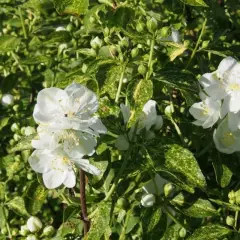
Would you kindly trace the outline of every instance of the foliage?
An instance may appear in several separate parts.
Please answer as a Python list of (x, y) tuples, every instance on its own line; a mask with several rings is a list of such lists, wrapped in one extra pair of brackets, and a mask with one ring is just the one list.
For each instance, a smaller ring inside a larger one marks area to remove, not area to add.
[[(189, 113), (189, 107), (195, 102), (199, 101), (199, 87), (198, 80), (203, 73), (215, 71), (223, 57), (230, 56), (237, 58), (240, 47), (240, 6), (237, 0), (214, 1), (206, 0), (80, 0), (0, 0), (0, 95), (7, 93), (14, 95), (14, 104), (8, 107), (0, 106), (1, 117), (0, 122), (1, 139), (0, 144), (0, 239), (26, 239), (21, 230), (31, 215), (38, 216), (45, 228), (50, 225), (56, 230), (46, 236), (42, 230), (36, 233), (40, 239), (79, 239), (83, 237), (82, 211), (80, 206), (79, 181), (74, 189), (60, 188), (49, 190), (44, 187), (41, 177), (30, 168), (28, 160), (32, 150), (31, 140), (36, 139), (36, 126), (32, 116), (34, 106), (38, 92), (43, 88), (52, 87), (64, 88), (73, 82), (85, 85), (97, 94), (100, 102), (98, 112), (109, 133), (99, 138), (96, 152), (88, 159), (103, 172), (100, 176), (87, 175), (86, 195), (87, 207), (91, 225), (90, 232), (82, 239), (159, 239), (163, 240), (176, 239), (239, 239), (239, 229), (238, 212), (240, 208), (239, 182), (240, 156), (238, 152), (230, 155), (219, 153), (215, 148), (212, 138), (214, 129), (203, 129), (192, 124), (193, 119)], [(163, 116), (163, 127), (155, 133), (155, 138), (147, 139), (144, 131), (133, 139), (127, 152), (116, 149), (115, 142), (118, 135), (125, 134), (140, 116), (144, 105), (150, 98), (157, 102), (157, 112)], [(157, 174), (171, 184), (170, 190), (162, 187), (152, 208), (141, 207), (142, 187)], [(131, 108), (131, 115), (127, 127), (123, 122), (119, 105), (126, 102)], [(178, 30), (180, 34), (180, 43), (169, 40), (172, 30)], [(226, 221), (228, 216), (234, 216), (235, 222)], [(30, 135), (27, 127), (32, 127)]]

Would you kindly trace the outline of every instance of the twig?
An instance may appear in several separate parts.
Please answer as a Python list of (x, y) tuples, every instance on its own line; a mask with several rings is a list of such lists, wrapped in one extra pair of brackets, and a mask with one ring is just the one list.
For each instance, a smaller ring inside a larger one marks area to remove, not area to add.
[(84, 226), (84, 236), (86, 235), (89, 230), (90, 226), (90, 223), (87, 212), (86, 199), (85, 189), (86, 185), (85, 177), (85, 173), (81, 168), (79, 172), (80, 174), (80, 195), (81, 207), (82, 219)]

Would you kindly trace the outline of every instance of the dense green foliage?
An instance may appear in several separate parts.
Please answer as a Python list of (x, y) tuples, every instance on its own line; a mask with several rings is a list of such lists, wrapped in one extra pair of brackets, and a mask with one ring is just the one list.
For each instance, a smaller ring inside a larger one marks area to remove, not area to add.
[[(240, 5), (238, 0), (98, 0), (28, 0), (0, 0), (0, 94), (11, 93), (14, 97), (14, 105), (9, 107), (0, 106), (0, 129), (1, 133), (0, 146), (0, 239), (27, 239), (19, 234), (21, 226), (25, 224), (30, 215), (39, 216), (44, 226), (52, 225), (56, 231), (52, 236), (46, 237), (42, 232), (38, 233), (39, 239), (77, 239), (82, 236), (83, 224), (81, 220), (79, 181), (74, 189), (59, 188), (50, 191), (44, 187), (41, 176), (34, 172), (29, 166), (28, 159), (31, 153), (31, 141), (35, 136), (36, 125), (32, 117), (33, 109), (37, 94), (42, 88), (55, 86), (63, 89), (72, 82), (84, 84), (98, 94), (100, 105), (98, 112), (109, 132), (101, 137), (95, 154), (89, 158), (104, 172), (99, 176), (89, 175), (86, 188), (88, 212), (91, 220), (91, 228), (85, 239), (91, 240), (106, 239), (136, 239), (169, 240), (186, 239), (191, 240), (240, 239), (238, 215), (240, 200), (239, 184), (240, 176), (240, 163), (239, 152), (230, 155), (218, 153), (212, 139), (214, 129), (203, 129), (192, 124), (193, 119), (189, 113), (189, 107), (198, 100), (199, 85), (198, 80), (201, 75), (215, 70), (222, 58), (228, 56), (239, 57), (240, 47)], [(119, 105), (126, 102), (130, 105), (132, 113), (127, 127), (131, 127), (141, 112), (143, 106), (150, 98), (158, 102), (158, 111), (163, 117), (163, 126), (153, 139), (147, 140), (142, 132), (133, 143), (131, 141), (129, 151), (119, 151), (115, 145), (116, 136), (126, 132)], [(141, 207), (142, 186), (156, 174), (173, 183), (157, 198), (154, 207), (148, 208)], [(172, 29), (178, 30), (182, 40), (178, 43), (165, 40), (171, 33)], [(55, 30), (59, 27), (65, 27), (60, 31)]]

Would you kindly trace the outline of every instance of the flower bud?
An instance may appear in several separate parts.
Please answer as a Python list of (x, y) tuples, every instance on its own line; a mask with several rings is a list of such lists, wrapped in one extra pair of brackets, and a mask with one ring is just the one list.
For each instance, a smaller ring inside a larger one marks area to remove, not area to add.
[(229, 201), (232, 205), (233, 204), (236, 202), (236, 198), (235, 193), (232, 189), (231, 193), (230, 191), (228, 195)]
[(145, 194), (142, 196), (141, 203), (143, 207), (151, 207), (155, 204), (156, 200), (155, 196), (152, 194)]
[(17, 132), (19, 131), (20, 127), (19, 123), (13, 123), (11, 126), (11, 131), (16, 133)]
[(22, 137), (18, 134), (16, 132), (13, 136), (13, 138), (16, 142), (20, 140), (21, 138)]
[(38, 240), (38, 239), (35, 235), (31, 234), (32, 235), (28, 235), (26, 239), (27, 240)]
[(145, 66), (141, 64), (140, 66), (139, 64), (138, 71), (141, 75), (144, 75), (145, 74), (147, 70)]
[(173, 109), (171, 105), (168, 105), (165, 109), (164, 111), (166, 116), (171, 118), (171, 117), (173, 113)]
[(2, 97), (1, 102), (4, 107), (7, 107), (13, 105), (14, 101), (14, 97), (10, 94), (4, 94)]
[(128, 38), (125, 37), (121, 39), (120, 44), (121, 47), (128, 47), (129, 46), (129, 42)]
[(6, 227), (5, 227), (1, 229), (1, 233), (4, 235), (8, 234), (6, 233), (8, 232)]
[(99, 37), (95, 37), (95, 38), (91, 40), (90, 44), (93, 49), (97, 49), (101, 47), (103, 43), (101, 39)]
[(152, 17), (153, 18), (149, 18), (147, 21), (147, 27), (149, 31), (150, 32), (154, 32), (157, 28), (157, 26), (158, 24), (156, 19)]
[(170, 34), (170, 28), (165, 26), (166, 27), (161, 28), (160, 33), (161, 38), (165, 38), (169, 36)]
[(233, 216), (227, 216), (226, 220), (226, 224), (230, 226), (234, 226), (235, 222), (235, 220)]
[(175, 188), (175, 186), (171, 183), (167, 183), (166, 185), (165, 183), (164, 189), (164, 193), (165, 197), (167, 197), (172, 193)]
[(73, 24), (71, 23), (69, 23), (66, 28), (67, 31), (72, 32), (73, 28)]
[(62, 31), (66, 31), (65, 27), (61, 26), (57, 27), (55, 31), (57, 32)]
[(36, 133), (36, 132), (35, 128), (34, 128), (30, 126), (29, 126), (25, 128), (24, 134), (25, 136), (29, 136), (35, 133)]
[(129, 205), (128, 201), (126, 200), (128, 199), (123, 198), (119, 198), (117, 201), (117, 206), (122, 209), (127, 209)]
[(202, 46), (202, 48), (207, 48), (209, 44), (210, 41), (203, 41)]
[(133, 50), (132, 48), (131, 54), (132, 58), (134, 58), (138, 55), (139, 51), (139, 49), (138, 48), (134, 48)]
[(181, 238), (185, 238), (186, 234), (187, 233), (185, 228), (181, 228), (179, 231), (179, 237)]
[(16, 112), (18, 112), (20, 108), (20, 106), (21, 105), (17, 104), (13, 106), (13, 110)]
[(137, 33), (138, 32), (140, 33), (144, 31), (145, 25), (146, 24), (138, 22), (136, 26)]
[(42, 224), (39, 218), (35, 217), (36, 216), (32, 216), (28, 219), (27, 224), (27, 226), (30, 232), (36, 232), (42, 228)]
[(48, 237), (53, 235), (55, 231), (55, 229), (51, 226), (46, 226), (43, 230), (43, 236), (48, 236)]
[(19, 232), (19, 234), (23, 236), (27, 236), (27, 235), (29, 232), (27, 225), (23, 225), (22, 227), (21, 225), (21, 228)]
[(238, 204), (240, 204), (240, 188), (239, 190), (235, 192), (235, 202)]

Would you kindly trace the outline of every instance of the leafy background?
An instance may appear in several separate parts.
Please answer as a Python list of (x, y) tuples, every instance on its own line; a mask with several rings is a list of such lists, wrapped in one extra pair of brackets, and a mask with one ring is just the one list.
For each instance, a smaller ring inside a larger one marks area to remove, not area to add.
[[(199, 85), (198, 80), (203, 73), (214, 71), (223, 57), (232, 56), (238, 59), (240, 50), (240, 6), (238, 0), (131, 0), (125, 1), (101, 0), (97, 1), (57, 0), (52, 1), (42, 0), (0, 0), (0, 76), (1, 94), (10, 93), (15, 97), (14, 106), (7, 108), (0, 106), (1, 119), (0, 124), (1, 138), (0, 159), (0, 239), (26, 239), (18, 234), (21, 227), (31, 214), (38, 216), (45, 226), (52, 225), (57, 230), (53, 236), (42, 236), (41, 239), (77, 239), (82, 236), (83, 227), (79, 199), (79, 182), (74, 189), (64, 189), (48, 190), (43, 186), (41, 177), (32, 171), (27, 161), (31, 151), (30, 142), (34, 135), (24, 137), (24, 127), (31, 126), (36, 127), (32, 117), (33, 109), (38, 91), (45, 87), (55, 86), (63, 88), (74, 81), (86, 85), (98, 94), (100, 104), (99, 113), (104, 123), (112, 134), (101, 137), (96, 153), (93, 157), (96, 165), (104, 171), (100, 177), (88, 176), (87, 193), (87, 205), (91, 220), (91, 230), (84, 239), (160, 239), (165, 240), (190, 239), (240, 239), (239, 232), (238, 212), (240, 208), (239, 177), (240, 161), (238, 152), (231, 155), (221, 154), (215, 149), (212, 138), (213, 129), (205, 130), (192, 124), (193, 120), (188, 112), (189, 106), (198, 100)], [(139, 115), (143, 105), (150, 99), (157, 100), (159, 113), (164, 116), (164, 126), (150, 142), (140, 136), (132, 147), (127, 159), (126, 154), (117, 150), (115, 146), (115, 135), (125, 132), (118, 104), (128, 102), (133, 113), (128, 128)], [(140, 204), (142, 187), (156, 172), (171, 183), (169, 190), (162, 194), (153, 208), (143, 208)], [(171, 34), (171, 29), (179, 30), (182, 43), (175, 43), (163, 40)], [(96, 36), (102, 40), (101, 48), (93, 48), (90, 43)], [(113, 183), (117, 186), (112, 194), (107, 197)], [(55, 31), (59, 26), (64, 27), (67, 31)], [(124, 171), (120, 171), (126, 158)]]

